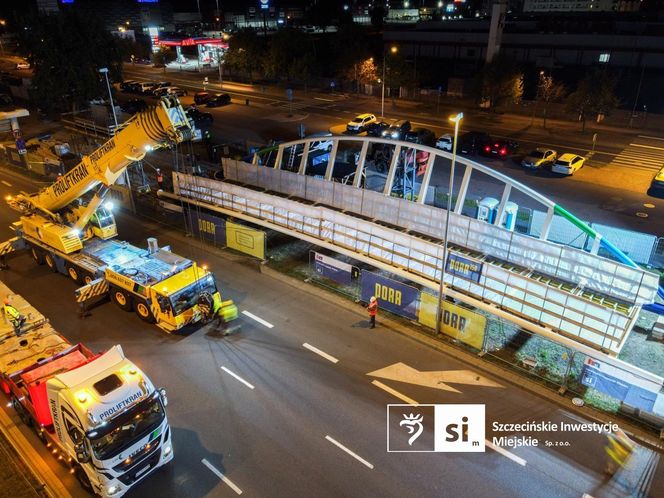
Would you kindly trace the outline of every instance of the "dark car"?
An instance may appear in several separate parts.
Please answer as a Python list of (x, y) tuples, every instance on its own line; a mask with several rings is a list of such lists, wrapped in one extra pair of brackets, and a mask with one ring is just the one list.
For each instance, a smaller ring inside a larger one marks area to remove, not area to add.
[(135, 81), (135, 82), (130, 83), (127, 87), (127, 91), (130, 93), (140, 93), (141, 91), (142, 82)]
[(194, 122), (195, 127), (201, 128), (200, 127), (209, 125), (213, 123), (214, 119), (211, 113), (205, 112), (200, 111), (194, 107), (191, 107), (186, 110), (187, 117)]
[(382, 137), (398, 140), (402, 140), (405, 134), (411, 130), (411, 125), (410, 121), (406, 120), (398, 120), (391, 124), (388, 129), (387, 129), (382, 132)]
[(127, 113), (132, 115), (147, 109), (148, 106), (145, 100), (139, 98), (135, 98), (128, 101), (123, 105), (121, 107), (122, 110)]
[(435, 146), (436, 140), (436, 135), (431, 130), (424, 128), (416, 128), (416, 129), (409, 131), (404, 135), (403, 139), (406, 141), (432, 147)]
[(216, 94), (207, 101), (206, 106), (209, 107), (215, 107), (227, 105), (231, 103), (231, 98), (229, 94), (223, 93), (219, 93), (221, 94)]
[(383, 121), (372, 123), (366, 126), (365, 129), (368, 136), (381, 137), (383, 132), (384, 131), (389, 128), (390, 124)]
[(121, 90), (124, 92), (129, 92), (132, 85), (138, 83), (137, 81), (133, 80), (127, 80), (119, 84)]
[(457, 150), (464, 154), (472, 154), (480, 152), (487, 144), (491, 143), (491, 138), (488, 134), (481, 132), (468, 132), (459, 137), (457, 146)]
[(196, 105), (200, 105), (205, 104), (210, 100), (212, 96), (207, 92), (197, 92), (194, 96), (194, 102)]
[(485, 144), (481, 150), (482, 154), (491, 157), (496, 157), (504, 160), (511, 156), (518, 148), (518, 143), (514, 141), (506, 139), (495, 139)]

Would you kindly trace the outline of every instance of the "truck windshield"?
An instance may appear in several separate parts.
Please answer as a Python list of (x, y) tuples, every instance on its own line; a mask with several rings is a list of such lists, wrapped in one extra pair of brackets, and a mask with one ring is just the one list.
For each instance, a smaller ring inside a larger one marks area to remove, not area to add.
[(197, 304), (199, 296), (204, 292), (209, 292), (212, 296), (216, 291), (216, 285), (212, 275), (209, 274), (178, 292), (174, 293), (171, 297), (172, 307), (174, 311), (174, 315), (179, 315)]
[(164, 410), (159, 396), (148, 399), (138, 404), (125, 413), (113, 419), (105, 429), (103, 434), (90, 439), (90, 443), (97, 458), (101, 460), (112, 458), (135, 442), (160, 426), (165, 416)]

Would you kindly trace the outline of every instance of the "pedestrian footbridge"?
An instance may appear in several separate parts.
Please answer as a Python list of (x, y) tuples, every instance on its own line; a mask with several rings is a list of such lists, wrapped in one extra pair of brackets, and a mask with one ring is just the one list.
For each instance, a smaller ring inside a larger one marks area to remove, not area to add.
[[(521, 327), (578, 349), (580, 345), (616, 355), (621, 349), (642, 307), (654, 304), (658, 291), (658, 276), (640, 268), (601, 235), (549, 199), (506, 175), (466, 157), (458, 157), (453, 169), (449, 152), (411, 143), (367, 137), (333, 136), (311, 138), (281, 144), (254, 154), (252, 164), (228, 159), (223, 162), (224, 180), (214, 180), (175, 172), (173, 197), (274, 230), (280, 231), (367, 263), (437, 291), (442, 273), (446, 231), (448, 236), (448, 251), (444, 277), (444, 296), (502, 317)], [(582, 232), (589, 242), (580, 247), (553, 242), (549, 234), (560, 229)], [(446, 194), (452, 185), (452, 198)], [(450, 200), (450, 213), (444, 208)]]

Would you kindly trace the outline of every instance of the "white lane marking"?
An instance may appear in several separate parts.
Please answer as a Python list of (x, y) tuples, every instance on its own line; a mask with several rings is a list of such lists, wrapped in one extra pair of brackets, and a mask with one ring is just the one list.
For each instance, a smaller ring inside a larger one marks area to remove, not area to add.
[(419, 406), (419, 403), (411, 398), (388, 386), (377, 380), (372, 380), (372, 384), (381, 389), (404, 401), (409, 404), (415, 406)]
[(664, 151), (664, 148), (660, 147), (653, 146), (640, 144), (632, 143), (633, 144), (629, 144), (629, 146), (657, 150)]
[(315, 353), (333, 363), (337, 363), (339, 360), (336, 358), (313, 346), (307, 343), (303, 343), (302, 346), (307, 349)]
[(274, 325), (264, 320), (250, 312), (246, 310), (242, 310), (242, 314), (269, 328), (273, 328), (275, 326)]
[(254, 386), (248, 382), (243, 379), (239, 376), (225, 367), (223, 366), (222, 365), (221, 369), (238, 380), (239, 381), (244, 384), (248, 387), (253, 390)]
[(12, 187), (12, 184), (4, 180), (2, 180), (1, 183), (9, 187)]
[(527, 461), (510, 452), (500, 447), (495, 445), (491, 442), (489, 440), (485, 440), (485, 445), (502, 455), (510, 459), (518, 464), (522, 466), (526, 466)]
[(314, 97), (315, 100), (319, 100), (329, 102), (335, 102), (335, 100), (334, 99), (330, 99), (318, 97)]
[(211, 471), (232, 489), (239, 495), (242, 495), (242, 490), (229, 479), (224, 475), (210, 463), (206, 459), (202, 459), (201, 462)]
[(328, 435), (326, 435), (325, 438), (326, 439), (359, 461), (372, 470), (374, 467), (371, 463), (361, 457), (343, 445)]
[(637, 136), (640, 138), (652, 139), (656, 140), (660, 140), (664, 141), (664, 138), (651, 136), (641, 135)]

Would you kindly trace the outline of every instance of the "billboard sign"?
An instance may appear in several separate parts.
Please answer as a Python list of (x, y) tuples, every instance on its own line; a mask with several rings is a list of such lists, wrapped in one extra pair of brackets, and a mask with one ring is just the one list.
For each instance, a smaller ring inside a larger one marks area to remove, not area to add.
[(463, 257), (459, 255), (450, 253), (447, 260), (446, 271), (450, 274), (468, 279), (478, 283), (480, 279), (482, 270), (482, 263)]
[(191, 228), (194, 235), (198, 237), (222, 246), (226, 245), (226, 239), (225, 220), (217, 216), (199, 211), (191, 208), (189, 211), (191, 223)]
[(331, 257), (315, 252), (314, 269), (317, 274), (343, 285), (351, 285), (352, 277), (352, 265)]
[(393, 313), (415, 320), (417, 319), (418, 302), (420, 291), (416, 288), (366, 270), (361, 270), (361, 301), (368, 302), (373, 295), (377, 298), (380, 309), (384, 309)]

